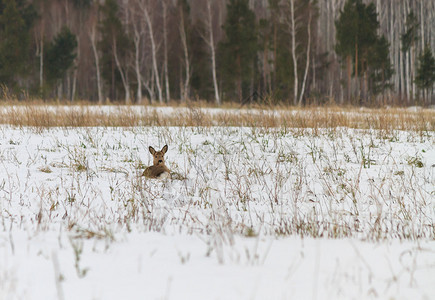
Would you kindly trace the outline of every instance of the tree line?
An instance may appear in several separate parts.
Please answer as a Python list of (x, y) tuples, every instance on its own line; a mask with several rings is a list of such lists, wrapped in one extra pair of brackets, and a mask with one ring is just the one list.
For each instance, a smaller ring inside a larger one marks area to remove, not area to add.
[(394, 1), (364, 0), (32, 0), (0, 0), (0, 81), (3, 97), (84, 100), (94, 101), (101, 104), (110, 101), (134, 103), (205, 100), (221, 105), (223, 101), (248, 102), (285, 103), (295, 105), (318, 104), (333, 101), (342, 104), (367, 105), (429, 105), (434, 103), (435, 61), (433, 51), (435, 47), (435, 2), (430, 0), (400, 0)]

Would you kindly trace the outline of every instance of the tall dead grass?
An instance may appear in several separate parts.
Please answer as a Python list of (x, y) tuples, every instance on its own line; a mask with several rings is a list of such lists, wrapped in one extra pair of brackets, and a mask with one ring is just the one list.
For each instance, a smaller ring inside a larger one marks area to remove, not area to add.
[(416, 109), (412, 110), (400, 108), (388, 109), (370, 109), (331, 107), (267, 109), (263, 108), (249, 109), (219, 109), (200, 107), (111, 106), (100, 106), (78, 105), (71, 106), (59, 105), (2, 105), (0, 109), (0, 123), (15, 126), (26, 126), (42, 128), (57, 127), (93, 127), (97, 126), (110, 127), (118, 126), (122, 127), (145, 126), (237, 126), (275, 128), (332, 128), (343, 127), (363, 129), (378, 129), (387, 131), (396, 130), (435, 131), (435, 110), (425, 109)]

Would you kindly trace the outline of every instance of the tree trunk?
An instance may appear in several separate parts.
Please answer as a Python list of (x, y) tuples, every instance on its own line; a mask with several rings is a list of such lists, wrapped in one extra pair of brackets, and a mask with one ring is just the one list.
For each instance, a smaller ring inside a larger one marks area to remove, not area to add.
[(290, 0), (290, 15), (291, 21), (290, 19), (291, 24), (292, 46), (291, 48), (293, 63), (294, 87), (294, 91), (293, 104), (295, 105), (297, 104), (298, 94), (298, 74), (297, 67), (296, 46), (296, 28), (295, 24), (294, 5), (294, 0)]
[(351, 97), (351, 88), (352, 84), (351, 73), (352, 70), (351, 57), (349, 54), (346, 58), (347, 72), (347, 101), (350, 101)]
[(94, 25), (90, 30), (90, 31), (89, 35), (93, 52), (95, 61), (96, 72), (97, 78), (97, 84), (98, 100), (98, 104), (103, 104), (103, 98), (101, 84), (101, 77), (100, 72), (99, 57), (98, 52), (96, 46), (95, 36), (96, 34), (96, 29)]
[(170, 93), (169, 77), (168, 72), (168, 59), (167, 38), (167, 5), (165, 0), (163, 3), (163, 29), (164, 49), (164, 66), (165, 86), (165, 93), (166, 101), (167, 103), (171, 100)]
[(358, 44), (356, 41), (355, 46), (355, 72), (354, 76), (355, 80), (355, 88), (352, 94), (353, 98), (354, 96), (355, 98), (355, 91), (357, 96), (356, 97), (360, 97), (360, 93), (359, 80), (358, 65), (359, 61), (358, 52)]
[(242, 84), (241, 63), (241, 59), (240, 54), (237, 54), (236, 62), (237, 74), (236, 82), (237, 88), (237, 95), (239, 99), (239, 102), (242, 103), (243, 99), (242, 88)]
[(150, 80), (145, 81), (143, 77), (141, 76), (142, 85), (143, 85), (148, 92), (149, 96), (150, 103), (151, 105), (155, 98), (154, 85), (155, 84), (151, 84), (154, 82), (154, 72), (150, 72), (152, 73), (151, 76)]
[(73, 77), (72, 88), (70, 98), (70, 102), (74, 102), (74, 101), (76, 98), (77, 79), (77, 66), (76, 66), (73, 72)]
[(73, 81), (72, 85), (72, 89), (70, 97), (70, 102), (72, 102), (75, 100), (76, 96), (77, 78), (78, 68), (77, 66), (80, 59), (80, 40), (77, 40), (78, 43), (77, 48), (77, 55), (74, 61)]
[(415, 79), (415, 46), (414, 41), (412, 47), (411, 45), (410, 54), (410, 80), (411, 94), (410, 92), (411, 97), (413, 100), (414, 101), (416, 100), (415, 93), (416, 91), (414, 79)]
[(44, 61), (43, 56), (44, 58), (44, 46), (43, 37), (43, 33), (41, 33), (40, 48), (40, 62), (39, 79), (39, 84), (41, 92), (43, 88), (43, 77)]
[(62, 95), (63, 100), (64, 99), (68, 99), (69, 100), (71, 93), (71, 75), (69, 71), (67, 71), (66, 76), (66, 93)]
[(180, 35), (183, 47), (184, 58), (185, 64), (185, 80), (183, 86), (182, 97), (181, 97), (183, 101), (187, 101), (189, 99), (190, 83), (190, 65), (188, 47), (187, 37), (185, 28), (184, 13), (182, 12), (182, 8), (180, 8), (180, 15), (181, 19), (180, 30)]
[(309, 67), (310, 61), (311, 41), (311, 22), (312, 18), (311, 7), (311, 3), (310, 3), (308, 8), (309, 10), (309, 14), (307, 30), (308, 38), (307, 44), (306, 61), (304, 76), (300, 93), (298, 105), (301, 106), (305, 88)]
[(160, 83), (160, 77), (157, 65), (157, 52), (153, 30), (153, 26), (151, 20), (148, 10), (146, 7), (146, 4), (141, 4), (145, 19), (149, 29), (151, 45), (152, 55), (152, 59), (154, 75), (155, 80), (158, 93), (159, 101), (162, 105), (163, 103), (163, 98), (162, 91)]
[(423, 5), (423, 1), (420, 1), (420, 28), (421, 36), (420, 34), (421, 44), (421, 49), (422, 51), (425, 47), (425, 32), (424, 27), (425, 23), (424, 12)]
[(273, 60), (274, 64), (272, 72), (273, 72), (272, 76), (273, 76), (272, 80), (273, 84), (271, 87), (273, 90), (276, 86), (276, 67), (277, 55), (277, 51), (278, 35), (277, 37), (278, 30), (277, 25), (275, 20), (274, 22), (274, 35), (273, 40), (274, 38), (273, 45)]
[(137, 85), (136, 100), (138, 104), (142, 104), (142, 84), (140, 68), (140, 37), (141, 39), (140, 34), (135, 25), (134, 28), (134, 35), (135, 55), (135, 69), (137, 81)]
[(121, 76), (122, 81), (125, 91), (125, 104), (131, 104), (130, 92), (128, 78), (128, 74), (127, 70), (124, 71), (120, 63), (117, 53), (117, 42), (115, 38), (113, 41), (113, 49), (115, 61), (119, 72)]
[(216, 67), (216, 61), (215, 46), (213, 28), (213, 23), (211, 7), (211, 0), (207, 0), (207, 27), (209, 35), (209, 39), (207, 43), (209, 44), (211, 54), (212, 68), (212, 76), (215, 95), (215, 102), (217, 106), (220, 106), (221, 104), (217, 80)]

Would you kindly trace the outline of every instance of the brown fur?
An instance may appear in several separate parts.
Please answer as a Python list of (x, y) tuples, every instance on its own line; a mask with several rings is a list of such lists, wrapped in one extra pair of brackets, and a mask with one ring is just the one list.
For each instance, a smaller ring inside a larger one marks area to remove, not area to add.
[(171, 173), (169, 169), (167, 168), (165, 164), (164, 155), (167, 151), (169, 146), (165, 145), (160, 151), (156, 151), (153, 147), (150, 146), (149, 149), (150, 153), (153, 155), (153, 165), (146, 168), (143, 173), (142, 176), (144, 176), (148, 178), (160, 179), (170, 177)]

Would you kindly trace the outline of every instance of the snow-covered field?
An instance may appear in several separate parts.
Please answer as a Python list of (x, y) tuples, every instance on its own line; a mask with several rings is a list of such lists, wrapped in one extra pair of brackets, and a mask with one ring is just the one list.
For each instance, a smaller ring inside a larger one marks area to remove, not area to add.
[[(435, 299), (435, 133), (346, 129), (281, 129), (214, 127), (51, 128), (47, 129), (0, 126), (0, 299)], [(144, 168), (152, 163), (148, 145), (160, 148), (166, 144), (170, 145), (165, 161), (174, 174), (172, 180), (156, 181), (140, 176)]]

